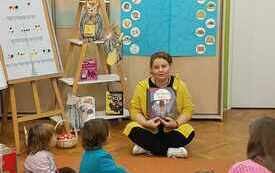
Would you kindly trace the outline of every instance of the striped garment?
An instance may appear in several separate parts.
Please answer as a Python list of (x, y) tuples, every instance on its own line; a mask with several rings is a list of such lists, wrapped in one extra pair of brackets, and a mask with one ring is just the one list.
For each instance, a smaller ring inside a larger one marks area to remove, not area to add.
[(255, 162), (251, 160), (244, 160), (246, 161), (239, 162), (233, 165), (230, 169), (228, 173), (273, 173), (270, 171), (266, 168)]
[(43, 150), (38, 152), (33, 155), (32, 154), (28, 155), (25, 161), (24, 165), (25, 169), (25, 173), (56, 173), (57, 171), (57, 169), (53, 158), (53, 154), (48, 151)]

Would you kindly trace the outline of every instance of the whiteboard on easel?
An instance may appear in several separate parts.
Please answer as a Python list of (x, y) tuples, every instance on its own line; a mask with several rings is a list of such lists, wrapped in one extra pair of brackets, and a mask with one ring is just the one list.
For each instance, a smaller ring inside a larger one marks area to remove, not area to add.
[(26, 1), (18, 0), (2, 0), (0, 7), (0, 42), (3, 54), (3, 65), (6, 71), (8, 83), (18, 80), (31, 79), (46, 76), (59, 76), (63, 71), (56, 39), (52, 24), (48, 12), (46, 0), (30, 0)]
[(6, 88), (7, 88), (7, 84), (6, 77), (5, 78), (3, 67), (1, 61), (0, 62), (0, 90), (2, 90)]

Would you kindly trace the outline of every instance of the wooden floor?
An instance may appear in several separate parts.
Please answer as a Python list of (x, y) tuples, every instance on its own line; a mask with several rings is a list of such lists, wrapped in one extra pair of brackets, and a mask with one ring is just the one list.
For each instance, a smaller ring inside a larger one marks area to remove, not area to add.
[[(111, 121), (111, 138), (105, 149), (112, 153), (112, 154), (117, 163), (122, 165), (128, 169), (132, 173), (171, 173), (193, 173), (195, 170), (208, 168), (213, 170), (217, 173), (226, 173), (228, 169), (234, 162), (242, 160), (246, 158), (246, 145), (248, 137), (248, 124), (257, 117), (267, 115), (275, 118), (275, 110), (269, 109), (234, 109), (225, 113), (225, 117), (223, 121), (203, 120), (194, 120), (190, 122), (194, 127), (196, 131), (196, 135), (194, 140), (187, 148), (190, 154), (188, 159), (174, 159), (162, 157), (146, 156), (132, 156), (130, 153), (132, 145), (130, 141), (126, 137), (122, 135), (122, 131), (128, 121), (127, 119), (121, 122)], [(60, 149), (54, 149), (57, 164), (59, 167), (68, 166), (78, 169), (81, 156), (83, 151), (80, 144), (76, 147), (77, 148), (64, 150)], [(11, 146), (13, 143), (12, 126), (11, 122), (0, 136), (0, 143), (4, 143)], [(23, 162), (26, 156), (25, 154), (19, 155), (19, 164), (20, 172), (23, 172)]]

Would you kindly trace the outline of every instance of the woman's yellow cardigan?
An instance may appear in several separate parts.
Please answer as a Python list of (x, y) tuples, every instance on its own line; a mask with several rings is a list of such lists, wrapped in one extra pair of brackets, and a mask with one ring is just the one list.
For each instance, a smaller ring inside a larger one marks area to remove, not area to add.
[[(191, 118), (193, 110), (193, 106), (189, 92), (185, 84), (179, 77), (180, 76), (175, 76), (174, 81), (172, 86), (176, 93), (176, 99), (177, 115), (179, 116), (183, 115), (188, 117), (185, 118)], [(130, 115), (133, 120), (135, 120), (135, 116), (138, 114), (141, 114), (145, 116), (145, 118), (149, 119), (149, 115), (147, 113), (147, 89), (149, 88), (149, 84), (148, 77), (146, 80), (140, 81), (136, 87), (135, 91), (130, 103)], [(188, 137), (194, 130), (192, 126), (186, 123), (181, 125), (176, 129), (174, 130), (178, 131), (186, 137)], [(131, 121), (133, 122), (128, 123), (123, 133), (128, 136), (132, 128), (137, 127), (145, 128), (141, 126), (141, 125), (134, 121)]]
[[(187, 116), (188, 119), (191, 118), (193, 110), (193, 105), (191, 99), (191, 97), (185, 83), (178, 77), (180, 76), (175, 76), (173, 84), (173, 89), (175, 90), (176, 94), (176, 102), (177, 112), (178, 116), (183, 115)], [(145, 116), (145, 118), (149, 118), (148, 114), (147, 113), (147, 90), (149, 87), (149, 83), (147, 78), (146, 80), (140, 81), (136, 87), (132, 98), (130, 104), (130, 115), (133, 120), (137, 114), (141, 114)]]

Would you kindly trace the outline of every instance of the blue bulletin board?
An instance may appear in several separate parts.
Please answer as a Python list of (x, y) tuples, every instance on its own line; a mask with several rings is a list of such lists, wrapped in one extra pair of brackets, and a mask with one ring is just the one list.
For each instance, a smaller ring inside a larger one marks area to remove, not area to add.
[(124, 34), (123, 41), (123, 55), (134, 55), (149, 56), (157, 51), (164, 51), (168, 52), (173, 56), (216, 56), (217, 48), (216, 41), (219, 22), (218, 14), (219, 12), (219, 4), (218, 0), (160, 0), (156, 1), (146, 0), (121, 0), (121, 27)]

